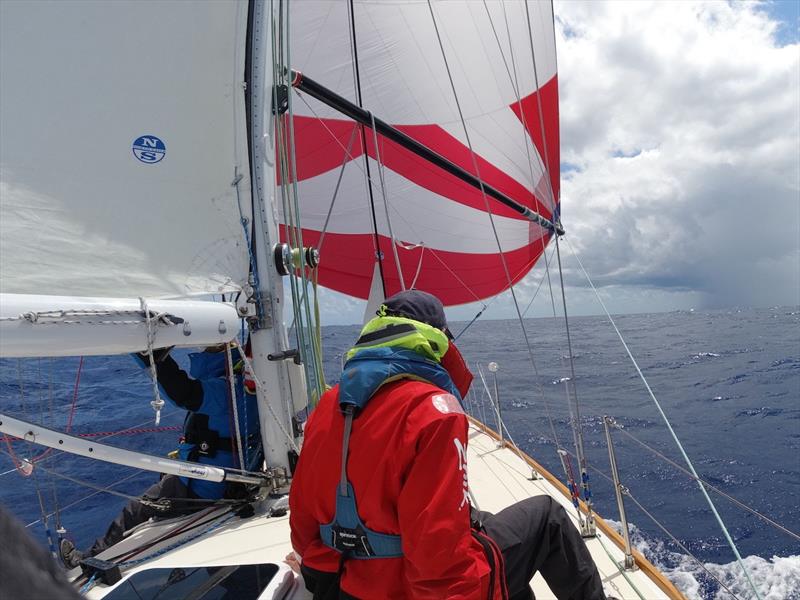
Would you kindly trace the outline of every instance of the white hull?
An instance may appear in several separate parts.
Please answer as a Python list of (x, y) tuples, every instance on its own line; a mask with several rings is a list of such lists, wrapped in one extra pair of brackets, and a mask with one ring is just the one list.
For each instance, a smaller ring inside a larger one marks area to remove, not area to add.
[[(140, 300), (136, 298), (113, 298), (12, 294), (0, 294), (0, 357), (41, 357), (106, 355), (139, 352), (147, 349), (148, 327)], [(153, 321), (153, 348), (176, 346), (198, 347), (215, 345), (232, 340), (239, 331), (239, 316), (234, 305), (218, 302), (187, 300), (147, 300), (146, 305), (151, 314), (165, 313), (173, 324)]]
[[(280, 599), (295, 600), (310, 598), (300, 580), (294, 578), (283, 560), (291, 551), (288, 515), (268, 518), (263, 514), (247, 519), (235, 517), (210, 533), (123, 572), (124, 578), (144, 569), (267, 563), (282, 565), (276, 577), (277, 585), (267, 588), (260, 598), (264, 600)], [(517, 501), (535, 495), (549, 495), (564, 506), (576, 525), (577, 518), (569, 498), (562, 493), (563, 487), (537, 465), (537, 469), (544, 477), (531, 482), (531, 462), (506, 446), (500, 446), (494, 436), (473, 425), (470, 430), (468, 461), (470, 485), (481, 509), (496, 512)], [(622, 599), (681, 599), (685, 598), (645, 559), (635, 552), (639, 570), (622, 573), (618, 565), (624, 558), (620, 538), (599, 519), (597, 537), (586, 541), (608, 592)], [(101, 554), (99, 558), (116, 556), (178, 527), (193, 516), (139, 527), (121, 543)], [(537, 600), (556, 598), (538, 574), (532, 584)], [(88, 591), (88, 598), (103, 598), (112, 588), (100, 585)], [(142, 556), (154, 553), (168, 544), (164, 544), (145, 551)]]

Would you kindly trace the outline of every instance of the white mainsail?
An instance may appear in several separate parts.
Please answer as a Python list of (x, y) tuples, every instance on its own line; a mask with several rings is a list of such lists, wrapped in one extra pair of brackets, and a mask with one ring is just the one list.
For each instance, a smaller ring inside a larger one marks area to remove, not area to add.
[(0, 289), (3, 293), (125, 297), (182, 297), (238, 291), (248, 278), (247, 244), (240, 220), (251, 216), (242, 74), (244, 70), (247, 12), (247, 2), (198, 2), (189, 8), (182, 2), (120, 2), (3, 1), (0, 5)]

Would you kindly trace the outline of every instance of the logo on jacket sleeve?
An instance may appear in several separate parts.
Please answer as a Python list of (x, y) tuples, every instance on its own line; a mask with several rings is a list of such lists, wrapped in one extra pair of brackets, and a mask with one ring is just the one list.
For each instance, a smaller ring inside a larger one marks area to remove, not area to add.
[(467, 472), (466, 448), (459, 438), (454, 438), (453, 442), (456, 448), (457, 453), (458, 469), (462, 472), (463, 480), (463, 497), (459, 506), (460, 511), (465, 505), (469, 506), (469, 490)]
[(444, 394), (437, 394), (432, 396), (431, 399), (433, 406), (440, 412), (444, 414), (455, 413), (463, 413), (463, 410), (459, 402), (455, 396), (446, 393)]

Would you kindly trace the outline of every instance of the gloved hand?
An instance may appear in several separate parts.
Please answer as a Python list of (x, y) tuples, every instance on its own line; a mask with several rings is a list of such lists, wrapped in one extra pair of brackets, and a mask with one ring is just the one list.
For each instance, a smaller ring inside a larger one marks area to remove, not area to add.
[[(157, 365), (164, 361), (174, 347), (174, 346), (156, 349), (153, 350), (153, 358), (156, 364)], [(148, 367), (150, 366), (149, 354), (147, 352), (133, 353), (134, 358), (139, 362), (141, 366)]]

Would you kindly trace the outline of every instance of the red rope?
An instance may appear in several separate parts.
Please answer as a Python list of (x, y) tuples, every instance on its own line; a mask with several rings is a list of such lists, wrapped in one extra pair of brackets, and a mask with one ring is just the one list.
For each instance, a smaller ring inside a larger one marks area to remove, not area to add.
[[(3, 435), (2, 439), (6, 444), (13, 463), (18, 472), (26, 477), (31, 475), (32, 469), (25, 467), (26, 463), (30, 465), (43, 459), (52, 452), (52, 447), (46, 450), (31, 459), (30, 463), (20, 460), (17, 456), (12, 445), (12, 441), (23, 441), (19, 438)], [(132, 435), (136, 434), (183, 430), (181, 426), (166, 426), (160, 427), (128, 429), (108, 432), (98, 432), (80, 433), (76, 436), (85, 438), (98, 437), (108, 437), (118, 435)], [(78, 367), (73, 392), (73, 396), (65, 430), (65, 433), (69, 433), (72, 427), (77, 407), (78, 393), (84, 359), (82, 355)]]
[(178, 431), (183, 428), (180, 426), (165, 426), (161, 427), (129, 429), (109, 432), (97, 432), (81, 433), (75, 434), (79, 437), (96, 437), (122, 435), (130, 435), (142, 433), (147, 433), (169, 431)]
[[(78, 396), (78, 392), (84, 359), (81, 355), (78, 367), (73, 392), (73, 396), (65, 432), (70, 432), (76, 411)], [(49, 455), (53, 449), (51, 448), (42, 452), (31, 460), (34, 463), (40, 461)]]
[(68, 420), (65, 431), (68, 432), (71, 430), (72, 425), (74, 416), (76, 412), (79, 385), (81, 377), (83, 363), (85, 358), (81, 355), (76, 376), (73, 393), (73, 398), (69, 415)]

